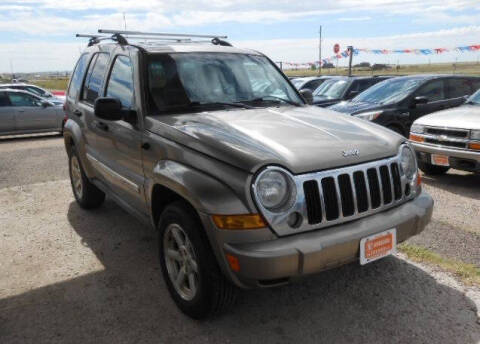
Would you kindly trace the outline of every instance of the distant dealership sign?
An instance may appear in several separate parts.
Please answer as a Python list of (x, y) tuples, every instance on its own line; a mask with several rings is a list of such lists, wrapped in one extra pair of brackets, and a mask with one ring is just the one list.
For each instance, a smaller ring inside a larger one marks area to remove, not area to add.
[(339, 53), (340, 49), (340, 45), (337, 43), (336, 43), (333, 48), (334, 53), (337, 54)]

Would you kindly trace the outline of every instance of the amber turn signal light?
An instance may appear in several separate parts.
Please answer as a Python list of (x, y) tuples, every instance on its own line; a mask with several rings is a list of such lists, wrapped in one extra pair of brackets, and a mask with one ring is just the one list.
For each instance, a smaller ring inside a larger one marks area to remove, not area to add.
[(267, 227), (267, 225), (262, 216), (258, 214), (247, 214), (243, 215), (212, 215), (212, 218), (216, 226), (221, 229), (239, 230), (252, 229), (257, 229)]
[(420, 172), (418, 170), (417, 175), (417, 186), (421, 185), (422, 180)]
[(425, 141), (424, 137), (418, 136), (419, 135), (410, 134), (409, 139), (409, 140), (417, 142), (423, 142)]
[(240, 271), (240, 267), (238, 258), (230, 254), (226, 254), (226, 257), (232, 271), (238, 272)]
[(468, 147), (470, 148), (468, 149), (476, 150), (480, 150), (480, 142), (473, 142), (469, 143)]

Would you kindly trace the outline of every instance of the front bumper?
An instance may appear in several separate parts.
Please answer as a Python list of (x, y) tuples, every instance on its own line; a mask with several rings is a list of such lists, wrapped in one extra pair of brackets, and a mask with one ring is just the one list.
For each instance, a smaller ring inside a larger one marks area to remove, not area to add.
[(431, 155), (436, 154), (447, 155), (449, 158), (449, 163), (451, 167), (456, 169), (474, 172), (480, 171), (480, 152), (462, 149), (457, 149), (449, 147), (417, 143), (412, 141), (410, 142), (416, 152), (418, 160), (427, 163), (431, 164)]
[(256, 287), (269, 286), (286, 282), (291, 278), (314, 273), (354, 261), (359, 258), (360, 240), (364, 237), (372, 235), (391, 228), (397, 228), (397, 243), (404, 241), (410, 237), (419, 233), (423, 230), (431, 218), (433, 207), (433, 199), (423, 191), (418, 197), (406, 203), (391, 209), (365, 218), (324, 229), (261, 242), (249, 243), (223, 244), (224, 254), (230, 254), (237, 258), (240, 268), (238, 272), (229, 271), (230, 276), (234, 283), (242, 287)]

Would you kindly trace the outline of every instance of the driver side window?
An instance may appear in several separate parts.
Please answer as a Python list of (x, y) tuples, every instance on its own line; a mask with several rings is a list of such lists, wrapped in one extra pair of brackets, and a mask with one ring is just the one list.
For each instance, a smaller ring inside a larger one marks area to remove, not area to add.
[(444, 88), (444, 81), (442, 80), (435, 80), (429, 82), (418, 90), (415, 96), (418, 97), (424, 97), (428, 98), (428, 102), (440, 101), (445, 99)]
[(40, 101), (36, 98), (30, 95), (22, 93), (8, 93), (9, 100), (12, 105), (12, 106), (25, 107), (36, 107), (40, 106)]

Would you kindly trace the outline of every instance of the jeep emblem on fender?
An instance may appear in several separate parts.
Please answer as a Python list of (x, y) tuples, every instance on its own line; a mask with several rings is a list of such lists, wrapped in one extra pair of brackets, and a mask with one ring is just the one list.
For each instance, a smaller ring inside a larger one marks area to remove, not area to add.
[(359, 150), (357, 149), (352, 149), (348, 150), (343, 150), (342, 153), (343, 157), (355, 156), (359, 156)]

